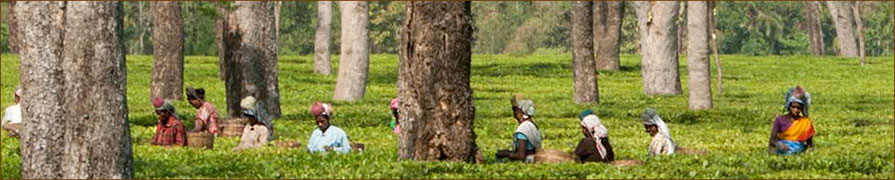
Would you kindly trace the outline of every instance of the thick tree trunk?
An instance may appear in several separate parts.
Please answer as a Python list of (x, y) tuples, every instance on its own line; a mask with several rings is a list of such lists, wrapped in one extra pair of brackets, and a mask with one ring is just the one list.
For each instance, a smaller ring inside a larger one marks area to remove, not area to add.
[(474, 130), (475, 107), (472, 88), (470, 86), (471, 49), (473, 28), (470, 2), (425, 2), (406, 2), (406, 17), (402, 34), (402, 44), (400, 48), (399, 67), (398, 98), (402, 100), (399, 109), (400, 117), (399, 121), (402, 127), (399, 143), (398, 154), (399, 159), (427, 160), (442, 160), (476, 162), (482, 162), (481, 152), (475, 143), (476, 137)]
[(855, 23), (852, 10), (852, 2), (848, 1), (827, 1), (831, 15), (835, 26), (839, 48), (839, 56), (852, 57), (859, 57), (857, 42), (855, 36)]
[(820, 2), (816, 1), (805, 1), (806, 13), (806, 21), (810, 39), (810, 47), (813, 55), (821, 56), (825, 54), (824, 44), (823, 37), (823, 33), (821, 28), (820, 13)]
[(127, 120), (126, 75), (125, 55), (122, 36), (122, 14), (120, 2), (96, 2), (76, 1), (66, 3), (44, 2), (21, 2), (19, 9), (24, 18), (18, 22), (26, 27), (26, 45), (22, 62), (28, 62), (22, 66), (26, 91), (25, 102), (25, 132), (23, 144), (23, 178), (104, 179), (133, 178), (133, 160), (129, 126)]
[(865, 46), (864, 42), (863, 23), (861, 16), (860, 8), (862, 3), (861, 1), (856, 1), (854, 6), (853, 7), (854, 16), (856, 29), (856, 34), (854, 35), (858, 37), (858, 44), (859, 46), (858, 51), (860, 58), (860, 64), (863, 65), (865, 64)]
[(710, 29), (709, 24), (711, 11), (706, 1), (692, 1), (688, 3), (687, 13), (688, 47), (687, 47), (689, 96), (689, 109), (712, 109), (711, 76), (709, 58), (709, 47)]
[(7, 3), (7, 12), (6, 21), (8, 29), (8, 37), (4, 37), (7, 39), (9, 52), (14, 53), (19, 53), (20, 46), (22, 37), (21, 31), (17, 21), (18, 18), (16, 14), (15, 8), (16, 1), (11, 1)]
[(646, 8), (645, 12), (637, 13), (642, 25), (645, 24), (645, 28), (641, 30), (641, 34), (646, 34), (646, 38), (642, 42), (642, 69), (643, 89), (645, 94), (650, 95), (672, 95), (681, 94), (681, 88), (678, 68), (679, 68), (677, 53), (676, 41), (677, 27), (675, 23), (678, 14), (679, 2), (661, 1), (663, 2), (648, 2), (646, 7), (639, 8)]
[(331, 75), (331, 58), (330, 51), (332, 14), (333, 12), (332, 7), (333, 1), (318, 1), (316, 33), (315, 36), (315, 45), (314, 52), (315, 50), (314, 72), (323, 75)]
[(572, 1), (571, 24), (571, 34), (573, 62), (573, 77), (574, 101), (579, 104), (586, 103), (599, 103), (599, 98), (596, 67), (593, 52), (594, 47), (593, 38), (594, 33), (593, 24), (593, 2), (589, 1)]
[(183, 52), (184, 48), (183, 43), (183, 22), (181, 16), (181, 2), (177, 1), (155, 1), (150, 3), (154, 19), (155, 32), (153, 30), (153, 67), (150, 94), (151, 99), (158, 97), (166, 99), (170, 99), (181, 100), (183, 93), (183, 71), (184, 61)]
[(62, 72), (64, 25), (65, 18), (64, 14), (65, 2), (38, 1), (17, 2), (13, 11), (23, 32), (21, 37), (23, 40), (19, 50), (21, 84), (25, 90), (21, 101), (23, 121), (23, 128), (20, 141), (21, 147), (22, 179), (57, 179), (63, 177), (62, 166), (62, 158), (65, 154), (65, 127), (63, 122), (64, 110), (63, 106), (65, 94), (63, 89), (65, 78)]
[(594, 42), (596, 55), (595, 59), (597, 69), (602, 70), (619, 70), (619, 43), (621, 36), (621, 25), (623, 20), (624, 10), (624, 1), (595, 1), (593, 6), (594, 6), (593, 16)]
[(637, 17), (638, 21), (638, 27), (640, 35), (639, 38), (639, 43), (640, 41), (638, 52), (641, 54), (642, 58), (645, 57), (644, 53), (647, 48), (649, 44), (645, 43), (649, 35), (647, 28), (648, 21), (651, 16), (649, 12), (651, 4), (649, 1), (637, 1), (633, 2), (635, 13)]
[(225, 12), (220, 22), (222, 47), (219, 51), (223, 54), (220, 58), (227, 94), (227, 108), (231, 117), (242, 117), (242, 110), (239, 103), (242, 98), (252, 95), (265, 104), (266, 111), (274, 118), (278, 118), (280, 114), (280, 109), (278, 87), (278, 80), (275, 25), (273, 12), (274, 2), (261, 2), (253, 1), (249, 2), (239, 1), (232, 4), (236, 8), (229, 12), (226, 7), (218, 9)]
[(334, 92), (333, 99), (340, 101), (353, 101), (363, 99), (365, 93), (368, 76), (370, 43), (369, 32), (369, 19), (368, 2), (360, 1), (341, 1), (339, 4), (341, 12), (341, 51), (337, 81)]

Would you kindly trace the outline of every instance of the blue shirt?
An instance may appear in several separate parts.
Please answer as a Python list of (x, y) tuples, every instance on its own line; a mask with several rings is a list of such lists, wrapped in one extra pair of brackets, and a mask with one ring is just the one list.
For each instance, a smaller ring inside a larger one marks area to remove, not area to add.
[(514, 136), (514, 150), (517, 146), (518, 148), (518, 141), (521, 140), (526, 140), (526, 147), (525, 149), (530, 151), (535, 149), (534, 145), (528, 140), (527, 136), (522, 133), (515, 133)]
[(330, 126), (325, 133), (318, 128), (314, 130), (308, 142), (308, 150), (313, 153), (320, 152), (326, 152), (324, 147), (328, 146), (332, 147), (332, 150), (338, 152), (342, 153), (346, 153), (350, 152), (351, 148), (348, 138), (347, 134), (341, 129), (335, 126)]

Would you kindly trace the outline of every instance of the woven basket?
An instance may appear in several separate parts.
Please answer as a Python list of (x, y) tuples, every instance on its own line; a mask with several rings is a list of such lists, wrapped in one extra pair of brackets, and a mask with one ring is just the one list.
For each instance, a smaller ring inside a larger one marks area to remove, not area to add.
[(188, 147), (199, 148), (213, 149), (214, 141), (214, 137), (213, 135), (206, 132), (187, 132), (187, 143)]
[(643, 161), (639, 160), (616, 160), (611, 162), (611, 164), (614, 166), (620, 167), (627, 166), (637, 166), (643, 164)]
[(223, 125), (222, 126), (222, 130), (220, 136), (225, 137), (240, 137), (244, 129), (246, 123), (246, 119), (242, 118), (235, 118), (237, 119), (233, 119), (225, 120)]
[(299, 148), (301, 147), (301, 143), (299, 141), (293, 140), (282, 140), (277, 142), (278, 147), (283, 148), (289, 149), (292, 148)]
[(675, 152), (680, 154), (691, 155), (703, 155), (707, 152), (704, 150), (696, 149), (692, 148), (688, 148), (678, 147)]
[(361, 152), (365, 151), (365, 145), (361, 143), (353, 143), (352, 145), (351, 143), (352, 150), (356, 152)]
[(535, 163), (556, 163), (571, 162), (575, 162), (575, 160), (574, 156), (568, 153), (559, 150), (551, 149), (544, 149), (537, 151), (534, 155), (534, 157)]

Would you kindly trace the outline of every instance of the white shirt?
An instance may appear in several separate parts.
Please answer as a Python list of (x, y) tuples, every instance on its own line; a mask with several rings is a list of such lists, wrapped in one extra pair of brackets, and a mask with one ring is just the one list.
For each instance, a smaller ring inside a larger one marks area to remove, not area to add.
[(9, 107), (4, 110), (4, 114), (2, 118), (2, 125), (4, 126), (7, 124), (20, 124), (22, 121), (22, 113), (21, 109), (20, 104), (16, 104), (14, 105)]

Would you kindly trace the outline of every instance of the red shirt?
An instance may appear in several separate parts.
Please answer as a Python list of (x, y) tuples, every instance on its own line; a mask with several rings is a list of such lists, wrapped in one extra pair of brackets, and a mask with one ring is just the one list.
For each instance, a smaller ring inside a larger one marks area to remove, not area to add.
[(210, 103), (206, 101), (206, 102), (202, 103), (201, 107), (198, 110), (197, 115), (196, 113), (196, 118), (204, 123), (206, 127), (208, 133), (213, 134), (218, 134), (219, 130), (219, 127), (217, 121), (216, 108)]
[(160, 121), (157, 125), (157, 129), (156, 133), (153, 137), (152, 143), (156, 145), (163, 146), (169, 146), (173, 145), (184, 146), (186, 145), (186, 140), (184, 128), (182, 122), (173, 117), (169, 117), (167, 124), (163, 125)]

